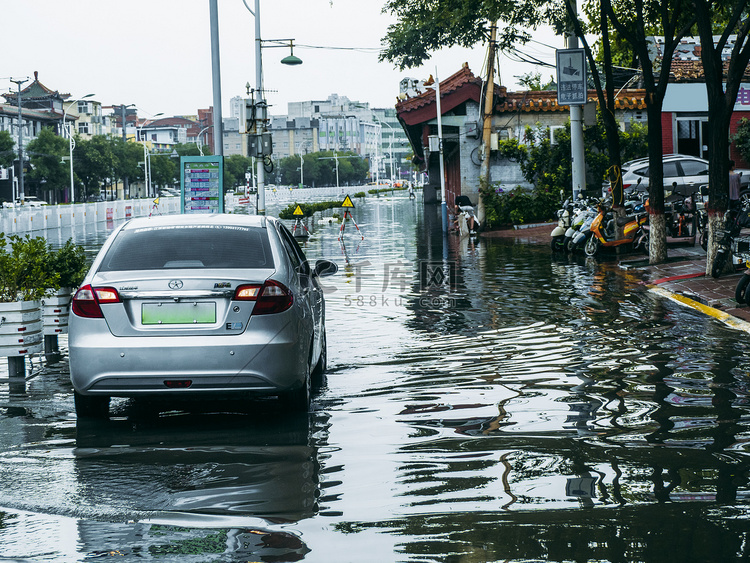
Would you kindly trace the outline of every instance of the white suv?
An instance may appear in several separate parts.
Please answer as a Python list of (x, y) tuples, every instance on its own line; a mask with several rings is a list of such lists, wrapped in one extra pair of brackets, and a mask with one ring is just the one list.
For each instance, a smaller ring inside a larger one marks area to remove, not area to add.
[[(663, 156), (664, 177), (663, 181), (666, 191), (670, 193), (676, 189), (685, 195), (689, 195), (698, 191), (700, 186), (708, 183), (708, 173), (709, 165), (708, 161), (699, 157), (675, 154), (671, 154)], [(648, 157), (623, 163), (623, 187), (626, 194), (635, 190), (643, 192), (648, 191), (649, 181), (649, 166)], [(750, 170), (736, 170), (743, 175), (741, 181), (743, 191), (748, 189), (750, 182)]]

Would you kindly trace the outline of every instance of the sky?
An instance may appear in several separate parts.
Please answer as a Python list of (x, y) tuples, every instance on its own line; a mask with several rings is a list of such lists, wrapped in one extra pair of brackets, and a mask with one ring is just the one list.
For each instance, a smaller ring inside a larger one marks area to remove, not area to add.
[[(76, 0), (67, 3), (56, 0), (27, 0), (3, 3), (2, 13), (5, 54), (0, 61), (0, 93), (18, 89), (9, 79), (33, 78), (36, 70), (41, 83), (74, 99), (90, 94), (103, 105), (134, 104), (143, 119), (161, 112), (165, 115), (195, 115), (198, 109), (213, 106), (209, 0)], [(286, 114), (288, 102), (324, 100), (334, 93), (374, 107), (393, 107), (403, 77), (426, 79), (431, 74), (443, 79), (459, 70), (465, 61), (476, 75), (483, 73), (486, 46), (471, 49), (453, 48), (439, 51), (421, 67), (401, 71), (389, 62), (378, 62), (378, 50), (393, 18), (381, 12), (385, 0), (261, 0), (260, 18), (262, 39), (294, 39), (294, 55), (304, 60), (300, 66), (284, 66), (279, 61), (290, 53), (288, 48), (263, 47), (264, 87), (272, 116)], [(229, 100), (236, 96), (247, 97), (246, 83), (255, 88), (255, 19), (242, 0), (218, 0), (222, 115), (230, 115)], [(514, 61), (514, 57), (500, 55), (500, 83), (511, 91), (521, 89), (516, 77), (540, 71), (544, 81), (553, 74), (554, 69)], [(519, 49), (553, 65), (555, 48), (563, 48), (563, 39), (544, 29), (534, 34), (535, 41)], [(255, 0), (245, 0), (254, 11)]]

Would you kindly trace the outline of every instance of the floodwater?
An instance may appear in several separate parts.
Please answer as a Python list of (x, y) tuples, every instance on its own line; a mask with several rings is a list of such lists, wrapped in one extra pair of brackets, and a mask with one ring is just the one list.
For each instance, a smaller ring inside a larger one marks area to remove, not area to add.
[[(630, 562), (745, 561), (750, 559), (750, 431), (748, 337), (696, 312), (649, 293), (636, 273), (619, 270), (615, 264), (552, 257), (548, 247), (520, 237), (463, 242), (441, 235), (439, 211), (399, 196), (359, 199), (339, 242), (340, 224), (307, 224), (313, 234), (304, 247), (310, 259), (331, 258), (340, 264), (339, 274), (327, 279), (328, 381), (315, 395), (310, 416), (289, 416), (268, 400), (246, 405), (209, 405), (162, 410), (116, 401), (108, 423), (77, 424), (65, 360), (51, 367), (35, 358), (25, 385), (9, 384), (5, 365), (0, 370), (0, 557), (32, 561), (231, 561), (390, 562), (587, 561)], [(93, 253), (106, 235), (105, 231), (74, 234)]]

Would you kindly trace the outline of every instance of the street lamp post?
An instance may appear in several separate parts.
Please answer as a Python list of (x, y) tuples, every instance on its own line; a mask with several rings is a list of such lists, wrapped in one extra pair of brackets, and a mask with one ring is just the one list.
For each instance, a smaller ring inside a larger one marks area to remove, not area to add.
[(214, 125), (208, 125), (201, 130), (197, 136), (197, 143), (200, 155), (200, 156), (204, 156), (203, 153), (202, 147), (201, 140), (200, 140), (203, 133), (213, 126)]
[[(130, 104), (124, 105), (123, 103), (120, 107), (122, 115), (122, 138), (125, 143), (127, 141), (126, 126), (126, 112), (127, 108), (131, 107), (135, 107), (135, 104)], [(123, 197), (127, 199), (129, 196), (129, 180), (126, 175), (123, 179)]]
[(394, 179), (393, 160), (393, 155), (392, 148), (395, 132), (394, 134), (394, 129), (391, 125), (384, 121), (380, 120), (377, 116), (373, 114), (372, 116), (378, 123), (382, 125), (386, 125), (390, 130), (389, 147), (389, 159), (390, 171), (391, 187), (393, 188)]
[(72, 126), (68, 126), (66, 123), (66, 118), (68, 110), (79, 101), (88, 98), (92, 97), (96, 94), (91, 93), (84, 96), (71, 102), (64, 111), (63, 118), (63, 130), (67, 129), (69, 140), (69, 158), (70, 180), (70, 192), (71, 202), (75, 203), (74, 179), (73, 164), (73, 150), (75, 146), (75, 143), (73, 135)]
[(146, 119), (139, 127), (137, 137), (142, 143), (144, 151), (144, 173), (145, 179), (146, 197), (151, 197), (151, 181), (150, 158), (150, 152), (147, 148), (147, 145), (142, 135), (142, 131), (144, 126), (158, 117), (164, 114), (160, 112), (152, 116), (150, 119)]
[(299, 145), (300, 149), (299, 158), (300, 156), (300, 183), (299, 187), (302, 188), (304, 187), (304, 161), (303, 157), (302, 150), (310, 141), (305, 141)]
[(448, 217), (446, 195), (443, 142), (442, 118), (441, 101), (440, 84), (436, 66), (434, 85), (429, 87), (435, 89), (436, 97), (436, 107), (438, 135), (439, 167), (440, 174), (441, 196), (442, 203), (441, 204), (442, 226), (443, 234), (448, 233)]
[(16, 83), (18, 88), (18, 95), (17, 99), (18, 107), (18, 143), (19, 165), (19, 200), (22, 204), (25, 198), (24, 187), (23, 148), (23, 125), (21, 97), (22, 97), (21, 90), (21, 85), (29, 80), (28, 78), (24, 79), (12, 79), (9, 81)]
[[(264, 106), (265, 102), (263, 98), (262, 67), (262, 45), (260, 21), (260, 0), (255, 0), (254, 5), (254, 10), (251, 9), (246, 0), (243, 0), (244, 5), (254, 17), (255, 36), (256, 88), (255, 93), (256, 99), (255, 101), (257, 106)], [(257, 159), (257, 178), (258, 202), (257, 213), (260, 215), (265, 215), (265, 194), (264, 159), (262, 155)], [(303, 63), (300, 59), (293, 56), (293, 50), (291, 55), (281, 60), (282, 64), (291, 65), (297, 65)], [(259, 136), (262, 132), (259, 128), (260, 123), (256, 118), (253, 134)], [(292, 40), (288, 40), (290, 48), (292, 45)]]

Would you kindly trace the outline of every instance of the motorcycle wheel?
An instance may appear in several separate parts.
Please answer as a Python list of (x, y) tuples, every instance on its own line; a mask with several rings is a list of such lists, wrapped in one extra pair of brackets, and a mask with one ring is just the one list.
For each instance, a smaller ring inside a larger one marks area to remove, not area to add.
[(703, 250), (705, 251), (707, 250), (708, 238), (708, 234), (707, 230), (703, 230), (700, 235), (700, 244)]
[(748, 299), (750, 296), (750, 292), (747, 291), (748, 287), (750, 284), (750, 275), (744, 274), (739, 278), (735, 291), (735, 300), (740, 304), (748, 304)]
[(575, 246), (573, 242), (573, 238), (571, 237), (572, 238), (567, 238), (565, 242), (565, 250), (568, 252), (572, 252), (575, 250)]
[(592, 257), (596, 255), (598, 251), (599, 247), (599, 242), (597, 238), (592, 235), (587, 241), (584, 250), (586, 255)]
[(649, 254), (649, 235), (643, 232), (639, 232), (636, 236), (633, 241), (633, 247), (634, 251), (638, 252), (642, 252), (647, 255)]
[(726, 264), (727, 258), (727, 251), (720, 248), (717, 252), (717, 254), (713, 262), (711, 270), (711, 274), (713, 278), (719, 278), (723, 271)]
[(551, 250), (555, 252), (556, 252), (560, 251), (564, 249), (563, 243), (564, 237), (562, 236), (557, 236), (552, 238), (551, 243)]

